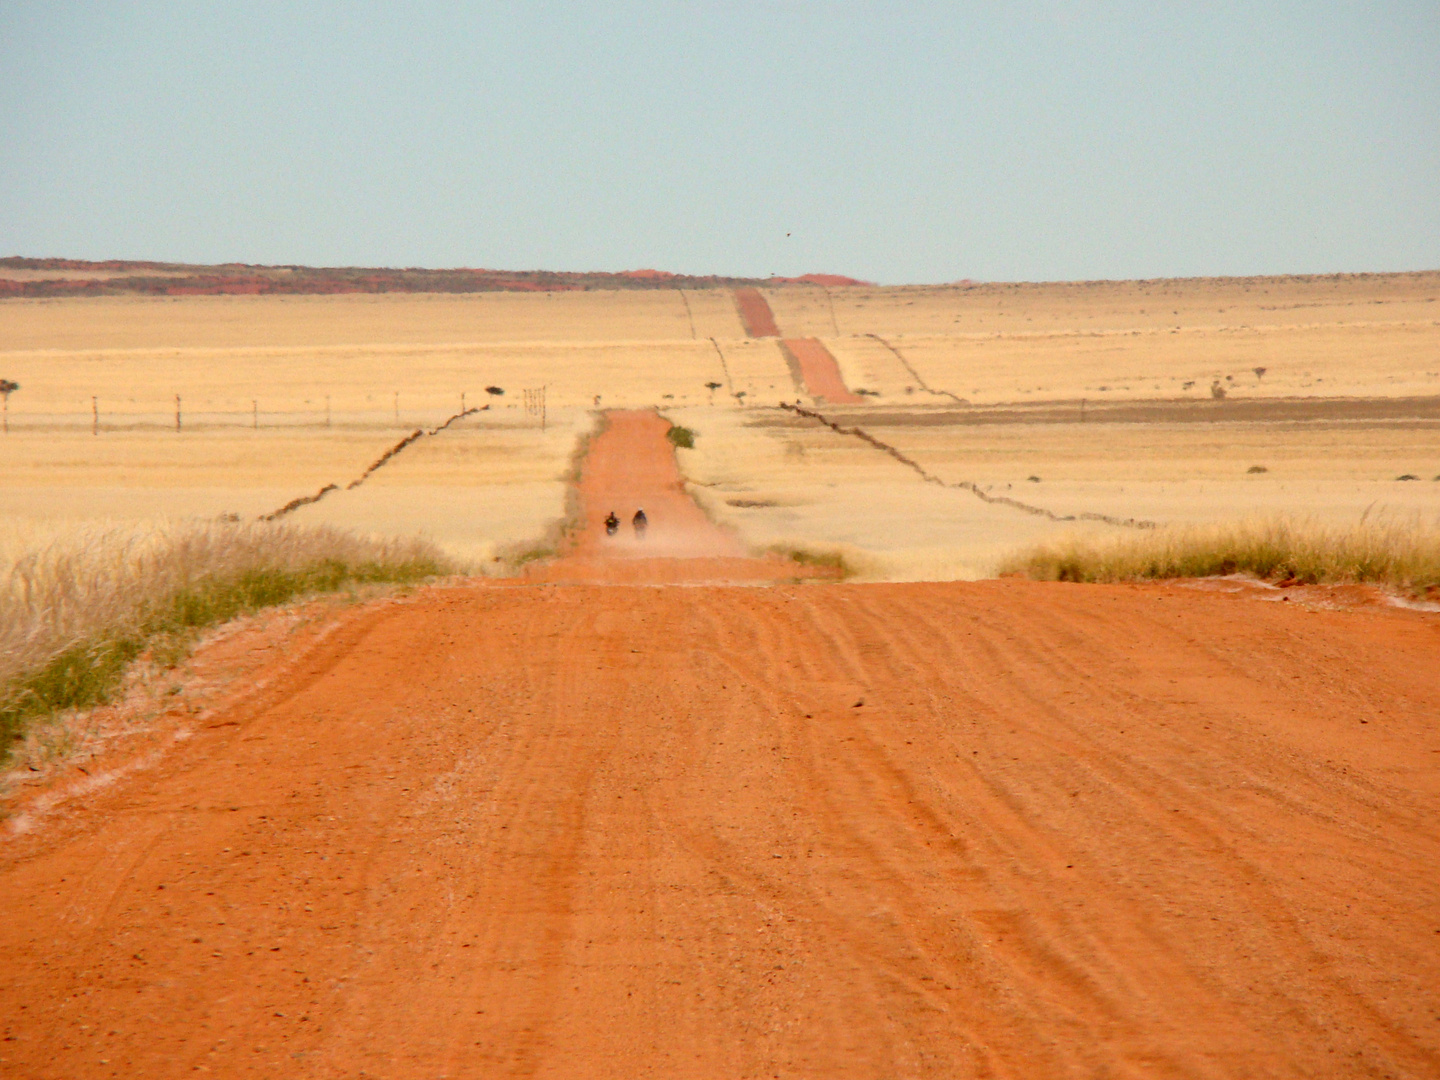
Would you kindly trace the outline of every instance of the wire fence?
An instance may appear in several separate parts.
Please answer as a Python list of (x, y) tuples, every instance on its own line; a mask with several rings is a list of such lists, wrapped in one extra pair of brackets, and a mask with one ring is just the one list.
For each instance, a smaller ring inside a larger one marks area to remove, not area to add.
[(165, 400), (111, 402), (97, 393), (76, 400), (73, 407), (26, 408), (18, 394), (6, 403), (4, 428), (0, 435), (53, 432), (85, 432), (98, 437), (108, 433), (158, 431), (177, 433), (223, 430), (260, 432), (267, 430), (405, 430), (436, 425), (457, 412), (469, 415), (486, 405), (487, 421), (501, 422), (508, 411), (512, 420), (545, 428), (548, 420), (544, 390), (526, 391), (522, 401), (504, 402), (503, 393), (460, 391), (447, 400), (433, 395), (394, 393), (386, 399), (357, 403), (351, 398), (329, 395), (301, 400), (267, 400), (261, 397), (220, 402), (176, 394)]
[(545, 430), (547, 417), (546, 408), (546, 386), (524, 390), (524, 402), (526, 413), (531, 416), (539, 418), (541, 429)]

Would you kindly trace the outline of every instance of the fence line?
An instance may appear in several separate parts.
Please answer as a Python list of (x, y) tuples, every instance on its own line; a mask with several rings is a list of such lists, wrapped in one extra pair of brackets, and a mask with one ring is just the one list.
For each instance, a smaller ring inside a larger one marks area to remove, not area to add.
[[(727, 393), (733, 398), (737, 397), (732, 376), (725, 356), (715, 337), (710, 337), (709, 340), (719, 360), (725, 377)], [(743, 397), (737, 398), (743, 406)]]
[(546, 397), (546, 385), (539, 388), (523, 390), (525, 408), (527, 413), (532, 416), (539, 415), (541, 422), (542, 432), (546, 427), (547, 420)]
[[(459, 419), (490, 409), (488, 404), (484, 407), (463, 409), (432, 429), (417, 429), (390, 448), (345, 487), (346, 492), (362, 485), (375, 472), (390, 462), (402, 451), (422, 438), (434, 436), (445, 430)], [(270, 513), (259, 517), (263, 521), (273, 521), (307, 505), (317, 503), (334, 491), (341, 490), (338, 484), (330, 483), (317, 490), (313, 495), (299, 497)]]
[(987, 503), (1005, 505), (1029, 514), (1046, 518), (1056, 522), (1079, 521), (1096, 521), (1118, 526), (1140, 529), (1155, 529), (1157, 522), (1142, 519), (1124, 518), (1092, 512), (1064, 515), (1005, 496), (992, 495), (971, 481), (949, 482), (932, 473), (897, 448), (875, 437), (860, 427), (844, 427), (816, 411), (782, 402), (780, 408), (817, 421), (840, 434), (857, 438), (880, 450), (914, 471), (926, 482), (950, 489), (965, 490)]
[[(324, 398), (312, 405), (261, 410), (257, 398), (213, 408), (197, 408), (192, 398), (174, 394), (168, 401), (127, 402), (127, 407), (117, 408), (112, 397), (101, 407), (101, 395), (92, 393), (71, 407), (48, 402), (35, 409), (3, 410), (4, 424), (0, 431), (24, 431), (88, 430), (92, 435), (125, 430), (167, 430), (189, 433), (198, 429), (253, 429), (343, 428), (348, 425), (368, 428), (400, 426), (398, 413), (378, 402), (351, 410), (334, 407), (332, 399)], [(453, 414), (454, 407), (422, 402), (411, 410), (405, 428), (418, 424), (440, 423)], [(462, 413), (491, 409), (491, 405), (468, 407), (468, 394), (459, 395)]]
[(914, 379), (919, 389), (932, 395), (948, 397), (958, 404), (963, 405), (968, 405), (969, 401), (947, 390), (931, 388), (906, 357), (903, 356), (897, 348), (884, 338), (874, 333), (868, 333), (867, 336), (878, 342), (891, 352)]

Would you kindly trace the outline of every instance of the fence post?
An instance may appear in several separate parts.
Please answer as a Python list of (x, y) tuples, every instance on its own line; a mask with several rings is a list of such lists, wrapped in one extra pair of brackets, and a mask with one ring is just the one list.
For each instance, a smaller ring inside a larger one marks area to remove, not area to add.
[(20, 385), (12, 380), (0, 377), (0, 401), (3, 401), (3, 406), (0, 406), (0, 414), (3, 414), (3, 426), (4, 434), (8, 436), (8, 401), (10, 394), (16, 390), (20, 389)]
[(526, 411), (530, 416), (538, 415), (542, 423), (542, 433), (546, 428), (546, 386), (540, 388), (523, 390)]
[(181, 395), (175, 394), (175, 428), (178, 434), (182, 429)]
[(98, 396), (92, 396), (92, 435), (98, 435)]
[(258, 399), (252, 399), (252, 430), (258, 430)]

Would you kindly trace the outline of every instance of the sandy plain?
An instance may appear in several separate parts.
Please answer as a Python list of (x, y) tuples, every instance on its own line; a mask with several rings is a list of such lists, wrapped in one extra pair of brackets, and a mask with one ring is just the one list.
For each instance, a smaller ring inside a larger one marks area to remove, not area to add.
[[(864, 1077), (1430, 1077), (1440, 1063), (1435, 883), (1435, 617), (1377, 606), (1335, 612), (1305, 601), (1268, 603), (1230, 583), (1096, 587), (1008, 580), (971, 583), (795, 585), (783, 560), (756, 558), (687, 503), (662, 419), (642, 410), (607, 413), (579, 473), (582, 534), (538, 579), (432, 588), (409, 598), (340, 608), (292, 635), (263, 623), (201, 650), (210, 688), (182, 677), (143, 759), (117, 743), (33, 793), (0, 842), (0, 946), (13, 963), (0, 988), (0, 1067), (26, 1078), (229, 1076)], [(630, 498), (656, 512), (647, 538), (605, 535), (601, 515)], [(743, 587), (697, 584), (717, 571)], [(686, 587), (616, 587), (668, 580)]]
[[(1251, 511), (1436, 516), (1440, 449), (1427, 372), (1439, 340), (1406, 278), (1351, 282), (1355, 297), (1395, 292), (1394, 321), (1346, 321), (1359, 304), (1328, 293), (1326, 367), (1287, 369), (1284, 327), (1265, 375), (1227, 370), (1221, 330), (1197, 324), (1157, 370), (1170, 380), (1231, 375), (1225, 400), (1122, 391), (1081, 411), (1073, 386), (1123, 385), (1139, 354), (1090, 348), (1097, 326), (1127, 341), (1147, 284), (1092, 312), (1068, 288), (769, 292), (783, 334), (816, 338), (866, 404), (816, 407), (916, 463), (777, 404), (808, 401), (776, 340), (703, 334), (736, 316), (726, 294), (215, 301), (0, 303), (0, 374), (21, 381), (2, 458), (6, 523), (61, 533), (72, 522), (253, 513), (357, 474), (406, 431), (481, 399), (492, 406), (414, 444), (368, 481), (294, 515), (386, 534), (425, 532), (483, 568), (509, 547), (540, 543), (571, 512), (579, 532), (524, 574), (229, 628), (201, 651), (135, 730), (18, 787), (0, 852), (0, 944), (12, 965), (0, 988), (0, 1072), (28, 1077), (177, 1076), (1210, 1077), (1435, 1076), (1439, 1065), (1435, 615), (1215, 582), (1095, 587), (1021, 581), (818, 584), (766, 546), (838, 550), (869, 578), (976, 577), (1013, 546), (1077, 525), (986, 502), (957, 482), (1056, 510), (1195, 521)], [(940, 333), (944, 318), (994, 318), (980, 301), (1021, 295), (1059, 345), (1027, 368), (1029, 332)], [(997, 400), (959, 404), (978, 341), (1013, 351), (986, 374)], [(602, 516), (641, 502), (653, 516), (647, 539), (604, 535)], [(102, 376), (124, 413), (92, 436), (88, 394)], [(176, 433), (163, 408), (179, 383), (199, 408)], [(693, 449), (671, 450), (659, 411), (699, 433)], [(266, 425), (247, 429), (244, 402), (271, 388)], [(1341, 398), (1313, 378), (1333, 368), (1359, 390)], [(541, 385), (548, 395), (544, 428), (519, 391)]]
[[(780, 400), (812, 402), (776, 338), (747, 338), (732, 295), (723, 289), (524, 294), (138, 298), (11, 300), (0, 303), (0, 375), (22, 383), (10, 402), (11, 436), (0, 441), (0, 510), (12, 524), (258, 514), (329, 482), (345, 483), (408, 431), (485, 402), (491, 409), (413, 447), (364, 486), (298, 512), (296, 520), (330, 521), (385, 534), (425, 532), (458, 555), (482, 561), (544, 539), (563, 515), (572, 455), (601, 407), (655, 407), (701, 434), (681, 463), (702, 505), (753, 548), (787, 544), (843, 550), (867, 577), (980, 577), (1014, 546), (1070, 526), (987, 505), (964, 493), (928, 485), (879, 451), (772, 407)], [(1065, 514), (1088, 511), (1165, 522), (1284, 512), (1350, 521), (1366, 512), (1434, 520), (1440, 511), (1440, 274), (1308, 278), (896, 288), (791, 286), (762, 290), (783, 336), (817, 338), (865, 404), (821, 408), (847, 425), (857, 424), (948, 480), (965, 480)], [(546, 426), (524, 408), (524, 389), (545, 388)], [(183, 432), (174, 432), (175, 395), (181, 397)], [(1387, 401), (1382, 415), (1360, 407)]]

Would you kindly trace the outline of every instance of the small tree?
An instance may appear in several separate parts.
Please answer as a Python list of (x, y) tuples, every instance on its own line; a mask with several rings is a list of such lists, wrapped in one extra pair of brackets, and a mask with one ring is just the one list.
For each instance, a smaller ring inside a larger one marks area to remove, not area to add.
[(4, 433), (8, 435), (8, 399), (11, 393), (21, 388), (19, 384), (9, 379), (0, 379), (0, 399), (3, 399), (3, 427)]
[(710, 404), (713, 404), (714, 392), (722, 386), (721, 382), (711, 381), (705, 384), (706, 388), (710, 391)]

